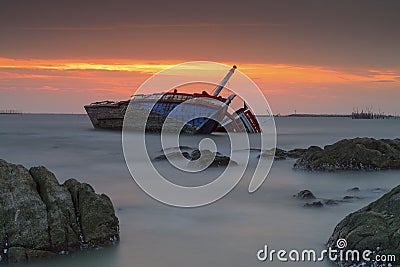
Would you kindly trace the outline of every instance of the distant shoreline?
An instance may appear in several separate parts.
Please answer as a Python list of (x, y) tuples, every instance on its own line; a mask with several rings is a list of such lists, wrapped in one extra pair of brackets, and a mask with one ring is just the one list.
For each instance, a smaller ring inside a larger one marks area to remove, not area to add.
[[(276, 118), (283, 117), (295, 117), (301, 118), (308, 117), (312, 118), (315, 117), (319, 118), (323, 117), (332, 118), (338, 117), (343, 118), (351, 118), (351, 114), (313, 114), (309, 113), (311, 114), (288, 114), (286, 115), (276, 114), (272, 116)], [(255, 115), (258, 117), (270, 117), (270, 115)]]
[(274, 115), (274, 117), (343, 117), (350, 118), (353, 116), (350, 114), (289, 114), (287, 115)]
[[(367, 120), (374, 119), (400, 119), (400, 116), (396, 115), (376, 115), (372, 114), (371, 116), (367, 117), (363, 117), (361, 116), (365, 114), (290, 114), (286, 115), (274, 115), (274, 117), (289, 117), (310, 118), (341, 118), (362, 119), (369, 119)], [(358, 117), (356, 115), (362, 115)]]

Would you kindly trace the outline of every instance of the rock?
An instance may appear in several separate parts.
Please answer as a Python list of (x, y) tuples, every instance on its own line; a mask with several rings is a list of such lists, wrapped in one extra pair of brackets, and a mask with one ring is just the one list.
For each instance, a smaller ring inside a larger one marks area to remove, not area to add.
[(304, 154), (305, 152), (306, 154), (307, 149), (303, 149), (297, 148), (295, 149), (289, 150), (287, 153), (287, 157), (290, 158), (294, 158), (294, 159), (302, 157)]
[(348, 196), (344, 196), (343, 199), (345, 200), (360, 199), (360, 197), (347, 195)]
[(192, 167), (201, 168), (209, 166), (210, 167), (216, 167), (232, 165), (236, 165), (238, 164), (234, 161), (229, 158), (231, 157), (225, 156), (223, 155), (218, 152), (212, 152), (209, 150), (194, 150), (191, 154), (191, 160), (188, 164), (189, 167)]
[(356, 138), (352, 139), (344, 139), (332, 145), (327, 145), (323, 149), (315, 146), (308, 148), (301, 158), (298, 159), (294, 165), (295, 169), (326, 171), (349, 170), (371, 170), (394, 169), (400, 169), (400, 139), (396, 139), (392, 140), (384, 139), (377, 140), (372, 138)]
[(62, 251), (71, 252), (78, 250), (85, 245), (96, 246), (111, 244), (111, 240), (118, 240), (119, 236), (118, 227), (118, 220), (115, 216), (113, 207), (109, 198), (104, 195), (97, 195), (89, 185), (80, 183), (74, 180), (63, 185), (59, 184), (55, 176), (44, 167), (35, 167), (28, 170), (23, 166), (8, 163), (0, 159), (0, 226), (0, 262), (15, 262), (28, 261), (36, 259), (53, 257)]
[(282, 160), (287, 159), (287, 153), (286, 151), (279, 148), (276, 148), (275, 153), (275, 160)]
[(207, 166), (212, 167), (227, 166), (228, 164), (237, 165), (236, 161), (231, 160), (229, 156), (225, 156), (218, 152), (213, 152), (209, 150), (202, 150), (194, 149), (190, 154), (187, 152), (182, 152), (178, 151), (160, 155), (154, 158), (155, 161), (167, 160), (167, 156), (170, 158), (178, 158), (183, 157), (191, 161), (188, 164), (189, 167), (202, 168)]
[(323, 203), (320, 201), (317, 201), (313, 202), (304, 204), (304, 207), (316, 207), (318, 208), (323, 207)]
[(60, 186), (54, 174), (49, 171), (45, 167), (41, 166), (42, 167), (32, 167), (29, 171), (36, 183), (37, 190), (42, 200), (47, 208), (47, 221), (49, 229), (50, 249), (60, 251), (77, 250), (80, 246), (78, 235), (79, 231), (74, 206), (72, 202), (71, 194), (69, 192), (65, 187)]
[(201, 151), (197, 149), (196, 149), (192, 151), (190, 156), (191, 160), (198, 160), (201, 156)]
[(44, 250), (50, 247), (49, 238), (47, 214), (47, 208), (36, 189), (36, 184), (32, 177), (27, 169), (20, 165), (8, 164), (5, 160), (0, 160), (0, 251), (0, 255), (3, 260), (8, 258), (7, 252), (10, 248), (23, 246), (28, 248), (32, 248), (40, 250)]
[(349, 192), (359, 192), (360, 191), (359, 187), (354, 187), (347, 190)]
[(42, 259), (47, 259), (56, 257), (58, 254), (54, 252), (42, 250), (23, 248), (25, 247), (12, 247), (8, 249), (7, 256), (8, 256), (7, 261), (9, 263), (17, 263), (35, 260)]
[(371, 192), (376, 193), (381, 193), (389, 191), (381, 188), (375, 188), (371, 190)]
[(173, 152), (181, 150), (193, 150), (194, 148), (187, 146), (181, 145), (177, 147), (170, 147), (163, 149), (160, 150), (160, 152), (172, 151)]
[[(201, 157), (202, 153), (204, 153), (209, 156), (211, 156), (210, 151), (211, 153), (215, 153), (209, 150), (201, 150), (201, 151), (198, 149), (194, 149), (191, 153), (189, 159), (193, 161), (196, 160), (197, 160)], [(215, 152), (216, 157), (217, 156), (221, 156), (223, 155), (219, 152)]]
[(315, 195), (310, 191), (308, 190), (303, 190), (299, 192), (298, 191), (297, 195), (294, 195), (294, 197), (296, 197), (300, 199), (316, 199)]
[(264, 151), (263, 151), (259, 154), (257, 158), (269, 157), (273, 157), (275, 156), (275, 152), (274, 149), (269, 149)]
[[(348, 242), (345, 250), (357, 250), (361, 251), (369, 250), (381, 255), (397, 255), (400, 250), (400, 186), (398, 186), (391, 191), (367, 206), (345, 217), (336, 227), (327, 244), (329, 247), (336, 248), (336, 242), (340, 239), (344, 239)], [(350, 266), (359, 262), (339, 262), (345, 266)], [(400, 259), (396, 257), (396, 262), (391, 263), (396, 266), (400, 263)]]
[(302, 156), (307, 150), (308, 149), (300, 149), (300, 148), (289, 150), (291, 151), (286, 151), (282, 149), (278, 148), (276, 148), (275, 151), (275, 153), (273, 149), (267, 150), (262, 152), (259, 157), (269, 157), (274, 156), (274, 159), (277, 160), (284, 160), (288, 158), (298, 158)]
[(327, 205), (338, 205), (339, 203), (339, 201), (331, 199), (327, 199), (329, 200), (326, 200), (323, 202)]
[(263, 157), (274, 157), (275, 160), (282, 160), (287, 159), (287, 152), (285, 150), (278, 148), (274, 149), (276, 150), (272, 149), (266, 150), (261, 153), (258, 157), (258, 158)]
[(74, 179), (69, 179), (64, 184), (71, 194), (74, 206), (81, 229), (81, 239), (84, 244), (88, 244), (91, 246), (98, 246), (109, 245), (118, 240), (119, 238), (119, 224), (118, 219), (115, 215), (114, 209), (111, 201), (105, 194), (97, 195), (94, 190), (89, 184), (79, 182)]
[(174, 159), (178, 158), (182, 156), (187, 159), (191, 159), (191, 157), (189, 153), (187, 152), (182, 152), (175, 151), (177, 152), (172, 152), (165, 154), (160, 155), (155, 157), (154, 160), (156, 161), (167, 160), (167, 155), (170, 158)]

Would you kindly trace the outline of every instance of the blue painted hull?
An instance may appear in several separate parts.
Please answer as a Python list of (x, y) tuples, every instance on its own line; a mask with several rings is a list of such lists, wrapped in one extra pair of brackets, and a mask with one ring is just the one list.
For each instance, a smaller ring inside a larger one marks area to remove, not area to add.
[(151, 113), (160, 115), (163, 117), (169, 116), (173, 119), (177, 121), (183, 122), (196, 129), (197, 132), (207, 134), (213, 132), (219, 124), (214, 120), (209, 118), (214, 118), (218, 120), (224, 117), (222, 106), (214, 105), (204, 105), (192, 103), (180, 105), (183, 102), (178, 102), (164, 101), (160, 100), (155, 103), (150, 101), (135, 101), (130, 105), (136, 109), (140, 109), (148, 111), (151, 109)]

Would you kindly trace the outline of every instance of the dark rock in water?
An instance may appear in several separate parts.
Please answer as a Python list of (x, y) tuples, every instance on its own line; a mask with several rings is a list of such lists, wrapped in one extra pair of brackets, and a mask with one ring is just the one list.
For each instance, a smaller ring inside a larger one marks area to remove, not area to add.
[(54, 252), (42, 250), (25, 248), (23, 247), (12, 247), (7, 250), (7, 257), (5, 258), (7, 263), (17, 263), (29, 261), (34, 260), (44, 259), (48, 259), (56, 257), (58, 254)]
[(97, 195), (88, 184), (80, 183), (72, 179), (60, 186), (54, 174), (43, 167), (33, 167), (29, 171), (21, 165), (15, 165), (0, 159), (0, 262), (17, 262), (28, 261), (36, 259), (53, 257), (62, 252), (73, 252), (85, 247), (108, 245), (119, 239), (119, 224), (110, 199), (104, 195)]
[(190, 156), (191, 158), (191, 160), (197, 160), (201, 157), (201, 153), (200, 150), (196, 149), (192, 151)]
[(359, 192), (360, 191), (359, 187), (354, 187), (347, 190), (349, 192)]
[[(337, 225), (327, 243), (328, 247), (335, 249), (337, 241), (342, 238), (348, 241), (345, 250), (359, 250), (361, 255), (362, 251), (369, 250), (379, 255), (397, 255), (400, 250), (400, 186), (398, 186), (391, 191), (367, 206), (347, 216)], [(345, 266), (355, 265), (360, 262), (339, 262)], [(396, 257), (396, 262), (390, 262), (394, 266), (400, 265), (400, 258)]]
[(389, 191), (381, 188), (375, 188), (371, 190), (371, 192), (376, 193), (381, 193)]
[(318, 208), (323, 207), (323, 203), (320, 201), (317, 201), (313, 202), (304, 204), (304, 207), (316, 207)]
[(323, 202), (327, 205), (338, 205), (339, 203), (339, 201), (331, 199), (327, 199), (329, 200), (326, 200)]
[(259, 158), (269, 157), (273, 157), (275, 156), (275, 152), (274, 149), (270, 149), (268, 150), (263, 151), (256, 157)]
[(259, 157), (269, 157), (274, 156), (274, 159), (277, 160), (284, 160), (288, 158), (299, 158), (308, 150), (306, 149), (299, 149), (299, 148), (288, 151), (278, 148), (275, 148), (275, 154), (273, 149), (264, 151), (261, 153)]
[(258, 158), (263, 157), (274, 157), (275, 160), (283, 160), (287, 159), (287, 152), (285, 150), (278, 148), (274, 149), (276, 150), (272, 149), (266, 150), (261, 153), (258, 157)]
[(286, 151), (279, 148), (276, 148), (275, 153), (275, 160), (283, 160), (287, 158), (287, 153)]
[(167, 154), (163, 154), (155, 157), (154, 160), (157, 161), (167, 160), (167, 155), (170, 158), (178, 158), (182, 156), (186, 158), (187, 159), (191, 159), (191, 157), (189, 153), (187, 152), (182, 152), (175, 151), (177, 152), (171, 152)]
[(78, 236), (76, 234), (79, 230), (76, 216), (70, 193), (67, 188), (60, 186), (54, 174), (49, 171), (44, 167), (32, 167), (29, 171), (33, 179), (36, 183), (36, 187), (39, 194), (47, 209), (47, 220), (49, 228), (49, 237), (51, 241), (51, 248), (57, 250), (57, 251), (68, 250), (68, 248), (79, 248), (80, 245)]
[(93, 188), (88, 184), (79, 182), (74, 179), (69, 179), (63, 184), (69, 191), (72, 197), (73, 204), (75, 208), (78, 220), (80, 223), (81, 237), (84, 245), (95, 246), (111, 245), (112, 244), (119, 239), (119, 224), (118, 219), (115, 215), (114, 209), (111, 200), (104, 194), (96, 194)]
[(349, 196), (344, 196), (343, 199), (345, 200), (360, 199), (360, 197), (355, 196), (351, 196), (347, 195)]
[(170, 151), (179, 150), (193, 150), (193, 148), (188, 146), (181, 145), (177, 147), (171, 147), (163, 149), (160, 150), (160, 152)]
[(316, 199), (315, 195), (310, 191), (308, 190), (303, 190), (301, 191), (295, 195), (293, 196), (298, 198), (301, 199)]
[(302, 149), (298, 148), (296, 149), (295, 149), (287, 151), (287, 157), (290, 158), (294, 158), (294, 159), (302, 157), (307, 150), (308, 149)]
[(378, 140), (371, 138), (355, 138), (353, 139), (344, 139), (332, 145), (325, 146), (324, 149), (313, 146), (308, 149), (301, 158), (297, 160), (294, 166), (295, 169), (326, 171), (349, 170), (371, 170), (394, 169), (400, 169), (400, 139), (389, 140), (385, 139)]
[(227, 166), (228, 164), (237, 165), (236, 161), (231, 160), (229, 156), (225, 156), (218, 152), (212, 152), (209, 150), (202, 150), (194, 149), (190, 154), (187, 152), (180, 152), (178, 151), (160, 155), (154, 158), (155, 161), (167, 160), (167, 158), (176, 158), (183, 157), (189, 160), (188, 166), (191, 167), (202, 168), (207, 166), (212, 167)]
[(209, 167), (217, 167), (231, 165), (236, 165), (238, 164), (234, 161), (229, 158), (231, 157), (225, 156), (223, 155), (218, 152), (213, 152), (209, 150), (194, 150), (191, 155), (191, 160), (188, 164), (189, 167), (193, 167), (200, 168), (207, 167), (209, 164)]
[[(208, 150), (201, 150), (201, 151), (198, 149), (194, 149), (191, 153), (189, 159), (193, 161), (193, 160), (197, 160), (201, 157), (202, 153), (205, 153), (207, 155), (211, 155), (210, 152), (213, 153), (214, 153), (214, 152), (212, 152)], [(217, 151), (217, 153), (216, 151), (215, 154), (216, 156), (220, 156), (224, 157), (221, 153)]]

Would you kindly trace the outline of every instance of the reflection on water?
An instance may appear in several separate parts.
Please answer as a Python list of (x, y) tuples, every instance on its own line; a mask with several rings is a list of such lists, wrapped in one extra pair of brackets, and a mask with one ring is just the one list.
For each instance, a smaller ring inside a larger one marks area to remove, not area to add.
[[(256, 252), (266, 244), (273, 249), (311, 248), (321, 250), (336, 224), (347, 214), (358, 209), (381, 196), (384, 192), (398, 184), (399, 171), (366, 172), (312, 173), (292, 170), (293, 160), (276, 161), (267, 180), (255, 194), (247, 194), (248, 179), (244, 179), (234, 191), (220, 201), (202, 208), (188, 209), (169, 207), (151, 199), (136, 186), (129, 174), (123, 158), (121, 146), (121, 134), (114, 132), (93, 130), (87, 117), (82, 115), (0, 115), (0, 158), (27, 166), (44, 165), (53, 170), (61, 181), (74, 177), (93, 185), (97, 191), (108, 194), (114, 202), (121, 226), (121, 241), (118, 246), (68, 256), (28, 266), (113, 266), (117, 267), (138, 266), (154, 267), (159, 266), (272, 266), (291, 265), (276, 262), (261, 263), (256, 260)], [(345, 118), (278, 118), (276, 122), (278, 134), (278, 146), (285, 149), (315, 145), (324, 145), (346, 137), (365, 136), (384, 138), (394, 138), (400, 131), (400, 120), (353, 121)], [(294, 199), (292, 195), (303, 189), (310, 189), (317, 197), (339, 199), (352, 193), (345, 191), (353, 187), (360, 187), (358, 195), (361, 199), (319, 209), (308, 209), (303, 207), (304, 202)], [(295, 266), (311, 266), (311, 263), (291, 263)], [(317, 266), (332, 266), (327, 262), (313, 264)], [(255, 160), (259, 152), (251, 151), (251, 156)], [(177, 177), (184, 182), (185, 176)], [(191, 146), (189, 137), (185, 142)]]

